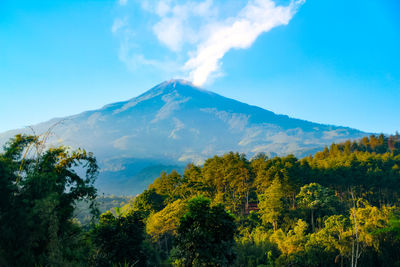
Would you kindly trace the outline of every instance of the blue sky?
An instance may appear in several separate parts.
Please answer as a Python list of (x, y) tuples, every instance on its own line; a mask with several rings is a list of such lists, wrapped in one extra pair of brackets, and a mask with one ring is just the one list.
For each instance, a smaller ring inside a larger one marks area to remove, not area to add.
[(0, 131), (27, 126), (53, 118), (71, 115), (87, 110), (99, 108), (106, 104), (132, 98), (161, 82), (173, 78), (188, 78), (207, 89), (229, 97), (279, 113), (316, 122), (347, 126), (370, 132), (394, 133), (400, 128), (400, 2), (396, 0), (326, 0), (288, 1), (256, 0), (246, 1), (211, 0), (195, 1), (163, 0), (157, 1), (121, 0), (117, 1), (41, 0), (0, 0)]

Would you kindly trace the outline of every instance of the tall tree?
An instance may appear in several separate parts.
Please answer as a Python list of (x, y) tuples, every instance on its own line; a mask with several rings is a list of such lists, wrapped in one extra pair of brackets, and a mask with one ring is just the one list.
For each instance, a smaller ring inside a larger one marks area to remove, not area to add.
[(328, 188), (322, 186), (316, 183), (311, 183), (302, 187), (301, 188), (299, 194), (297, 195), (297, 199), (300, 207), (302, 207), (310, 212), (312, 229), (313, 233), (315, 230), (315, 214), (318, 210), (318, 212), (323, 212), (327, 213), (331, 210), (334, 210), (337, 202), (337, 200), (332, 191)]
[(234, 244), (235, 246), (234, 238), (236, 227), (234, 219), (232, 215), (225, 211), (224, 207), (221, 205), (211, 207), (209, 199), (200, 196), (190, 200), (188, 206), (189, 211), (181, 218), (176, 241), (175, 256), (175, 265), (180, 266), (231, 266), (235, 259)]
[(284, 203), (283, 201), (284, 193), (282, 185), (279, 180), (279, 178), (276, 178), (269, 187), (265, 190), (263, 194), (259, 195), (259, 202), (258, 207), (259, 207), (262, 220), (265, 224), (270, 222), (273, 226), (275, 232), (278, 227), (278, 222), (284, 208)]
[(250, 164), (243, 154), (230, 152), (220, 157), (216, 156), (206, 161), (202, 169), (202, 175), (206, 184), (208, 185), (212, 192), (213, 203), (223, 203), (230, 209), (237, 214), (244, 211), (244, 207), (247, 205), (253, 178), (250, 167)]
[(311, 243), (322, 244), (325, 248), (325, 250), (336, 252), (340, 253), (339, 254), (341, 266), (344, 266), (344, 259), (350, 258), (351, 252), (351, 244), (352, 234), (350, 230), (351, 223), (349, 219), (342, 215), (333, 215), (326, 219), (324, 223), (324, 228), (319, 231), (311, 236)]
[(146, 218), (152, 213), (157, 212), (161, 210), (165, 207), (164, 200), (165, 200), (165, 196), (158, 194), (157, 194), (155, 189), (148, 189), (150, 190), (146, 190), (142, 193), (134, 198), (132, 202), (127, 204), (120, 209), (124, 213), (128, 213), (131, 211), (138, 211), (143, 212), (144, 217)]
[(170, 247), (168, 242), (171, 236), (176, 236), (179, 223), (181, 217), (185, 214), (187, 210), (185, 201), (179, 199), (167, 205), (165, 208), (158, 212), (154, 213), (150, 215), (146, 222), (146, 231), (151, 237), (155, 241), (159, 244), (159, 247), (164, 246), (165, 251), (169, 251)]
[(99, 223), (93, 231), (93, 240), (97, 248), (97, 252), (95, 258), (95, 266), (112, 266), (116, 264), (120, 265), (124, 264), (142, 266), (146, 266), (146, 256), (144, 252), (143, 243), (145, 237), (144, 232), (144, 226), (142, 214), (138, 212), (131, 212), (124, 216), (115, 217), (110, 211), (101, 215)]
[[(37, 136), (16, 135), (4, 148), (4, 153), (0, 154), (0, 182), (1, 186), (0, 209), (0, 255), (7, 266), (38, 265), (63, 265), (80, 260), (76, 258), (78, 249), (83, 244), (79, 241), (81, 230), (72, 220), (76, 201), (85, 200), (92, 202), (91, 208), (94, 215), (95, 211), (94, 200), (96, 196), (96, 190), (93, 185), (98, 170), (96, 160), (91, 153), (87, 153), (83, 150), (71, 151), (64, 147), (45, 149), (44, 140)], [(75, 253), (71, 253), (73, 247), (75, 247)]]
[(149, 187), (150, 190), (154, 189), (155, 190), (157, 194), (166, 196), (165, 203), (166, 204), (173, 202), (177, 197), (179, 193), (179, 188), (182, 182), (182, 178), (180, 174), (174, 170), (172, 172), (168, 174), (164, 172), (161, 173), (160, 177), (154, 180), (154, 181)]

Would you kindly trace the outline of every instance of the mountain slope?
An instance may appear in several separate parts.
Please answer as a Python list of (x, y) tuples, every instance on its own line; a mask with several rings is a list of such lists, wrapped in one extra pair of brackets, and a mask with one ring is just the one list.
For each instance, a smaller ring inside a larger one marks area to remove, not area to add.
[[(54, 129), (50, 144), (60, 143), (74, 147), (83, 147), (89, 151), (93, 151), (99, 160), (102, 170), (99, 180), (101, 190), (108, 193), (136, 193), (141, 191), (149, 181), (141, 170), (146, 169), (145, 173), (155, 173), (150, 170), (153, 165), (156, 170), (176, 168), (180, 169), (188, 162), (200, 163), (208, 157), (230, 151), (245, 152), (249, 157), (263, 151), (271, 156), (293, 153), (297, 156), (303, 156), (314, 152), (331, 143), (349, 139), (359, 138), (367, 134), (350, 128), (319, 124), (280, 115), (258, 107), (245, 104), (193, 86), (188, 82), (181, 80), (172, 80), (160, 84), (139, 96), (127, 101), (110, 104), (98, 110), (84, 112), (64, 119)], [(32, 127), (38, 133), (42, 133), (61, 119), (55, 119)], [(28, 129), (20, 129), (0, 134), (0, 142), (4, 143), (10, 137), (20, 132), (29, 133)]]

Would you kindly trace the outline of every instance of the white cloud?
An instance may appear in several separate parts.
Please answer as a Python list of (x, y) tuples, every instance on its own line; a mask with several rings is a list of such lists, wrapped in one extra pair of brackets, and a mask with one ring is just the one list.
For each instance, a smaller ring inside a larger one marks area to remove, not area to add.
[(152, 28), (157, 36), (159, 40), (172, 50), (178, 52), (181, 48), (183, 42), (184, 34), (184, 27), (182, 21), (178, 19), (174, 18), (164, 18)]
[(178, 69), (180, 67), (176, 62), (163, 60), (159, 60), (146, 58), (143, 54), (137, 53), (132, 52), (131, 49), (123, 45), (120, 49), (119, 55), (119, 59), (126, 64), (127, 67), (133, 72), (138, 70), (138, 68), (145, 66), (160, 70), (166, 73), (171, 73), (171, 70)]
[(129, 0), (118, 0), (119, 5), (123, 6), (127, 5), (128, 1)]
[(127, 17), (123, 18), (125, 19), (116, 18), (111, 28), (111, 32), (116, 36), (120, 38), (120, 45), (118, 53), (118, 57), (121, 62), (125, 63), (129, 70), (135, 72), (139, 67), (147, 66), (156, 69), (161, 70), (167, 73), (171, 73), (171, 70), (178, 69), (181, 67), (175, 62), (166, 60), (150, 59), (145, 57), (142, 53), (138, 52), (139, 46), (135, 41), (139, 36), (128, 26)]
[(160, 1), (157, 6), (156, 9), (156, 13), (160, 16), (164, 16), (170, 12), (171, 8), (169, 2), (164, 1)]
[(188, 43), (193, 45), (200, 40), (202, 29), (210, 20), (216, 14), (216, 10), (213, 6), (213, 0), (206, 0), (202, 2), (192, 2), (190, 1), (183, 4), (178, 4), (172, 5), (171, 1), (163, 0), (165, 1), (159, 1), (153, 10), (161, 19), (153, 26), (153, 31), (159, 41), (175, 52), (179, 52), (182, 50), (182, 46)]
[[(227, 15), (224, 9), (220, 10), (221, 4), (210, 0), (180, 2), (180, 0), (161, 0), (157, 1), (143, 0), (139, 2), (142, 9), (152, 14), (156, 17), (150, 28), (159, 43), (175, 54), (180, 61), (173, 64), (168, 61), (167, 68), (173, 65), (180, 65), (175, 71), (183, 74), (196, 85), (202, 85), (211, 78), (220, 76), (221, 72), (222, 59), (227, 52), (233, 49), (247, 49), (252, 45), (259, 35), (281, 25), (287, 25), (305, 0), (293, 0), (286, 6), (278, 6), (271, 0), (250, 0), (235, 14)], [(134, 55), (129, 61), (136, 60), (137, 64), (151, 65), (155, 67), (165, 67), (161, 60), (148, 60), (142, 55)], [(132, 38), (123, 37), (120, 54), (125, 54), (125, 61), (132, 48), (131, 42)], [(113, 33), (126, 26), (126, 20), (115, 20), (112, 29)]]
[(198, 44), (196, 51), (188, 61), (184, 64), (184, 69), (190, 71), (189, 77), (195, 85), (201, 85), (206, 82), (210, 74), (218, 70), (220, 66), (220, 61), (227, 52), (232, 49), (244, 49), (249, 48), (261, 33), (266, 32), (277, 26), (283, 25), (287, 25), (299, 7), (305, 1), (296, 1), (285, 7), (280, 6), (276, 6), (274, 2), (270, 0), (257, 0), (249, 2), (237, 17), (227, 19), (225, 23), (215, 26), (208, 37)]
[(119, 18), (115, 19), (111, 29), (112, 33), (116, 33), (118, 31), (122, 28), (126, 26), (127, 26), (127, 20), (126, 18), (122, 19)]

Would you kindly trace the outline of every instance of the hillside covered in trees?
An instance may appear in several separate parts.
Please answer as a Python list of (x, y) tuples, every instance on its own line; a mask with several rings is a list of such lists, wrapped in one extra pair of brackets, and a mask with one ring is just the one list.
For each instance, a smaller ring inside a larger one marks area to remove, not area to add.
[[(18, 136), (9, 142), (0, 158), (0, 236), (0, 265), (9, 266), (35, 265), (46, 266), (400, 266), (400, 212), (399, 208), (400, 186), (400, 139), (398, 135), (388, 136), (380, 135), (362, 139), (358, 141), (333, 144), (312, 156), (299, 159), (292, 155), (269, 158), (261, 153), (250, 160), (244, 155), (233, 152), (207, 159), (202, 166), (189, 164), (182, 175), (177, 172), (163, 173), (142, 193), (123, 205), (98, 216), (96, 205), (96, 189), (92, 185), (98, 169), (94, 156), (82, 150), (72, 152), (64, 148), (44, 150), (38, 137), (30, 136)], [(74, 208), (83, 201), (87, 201), (94, 218), (90, 223), (82, 224), (74, 218)]]

